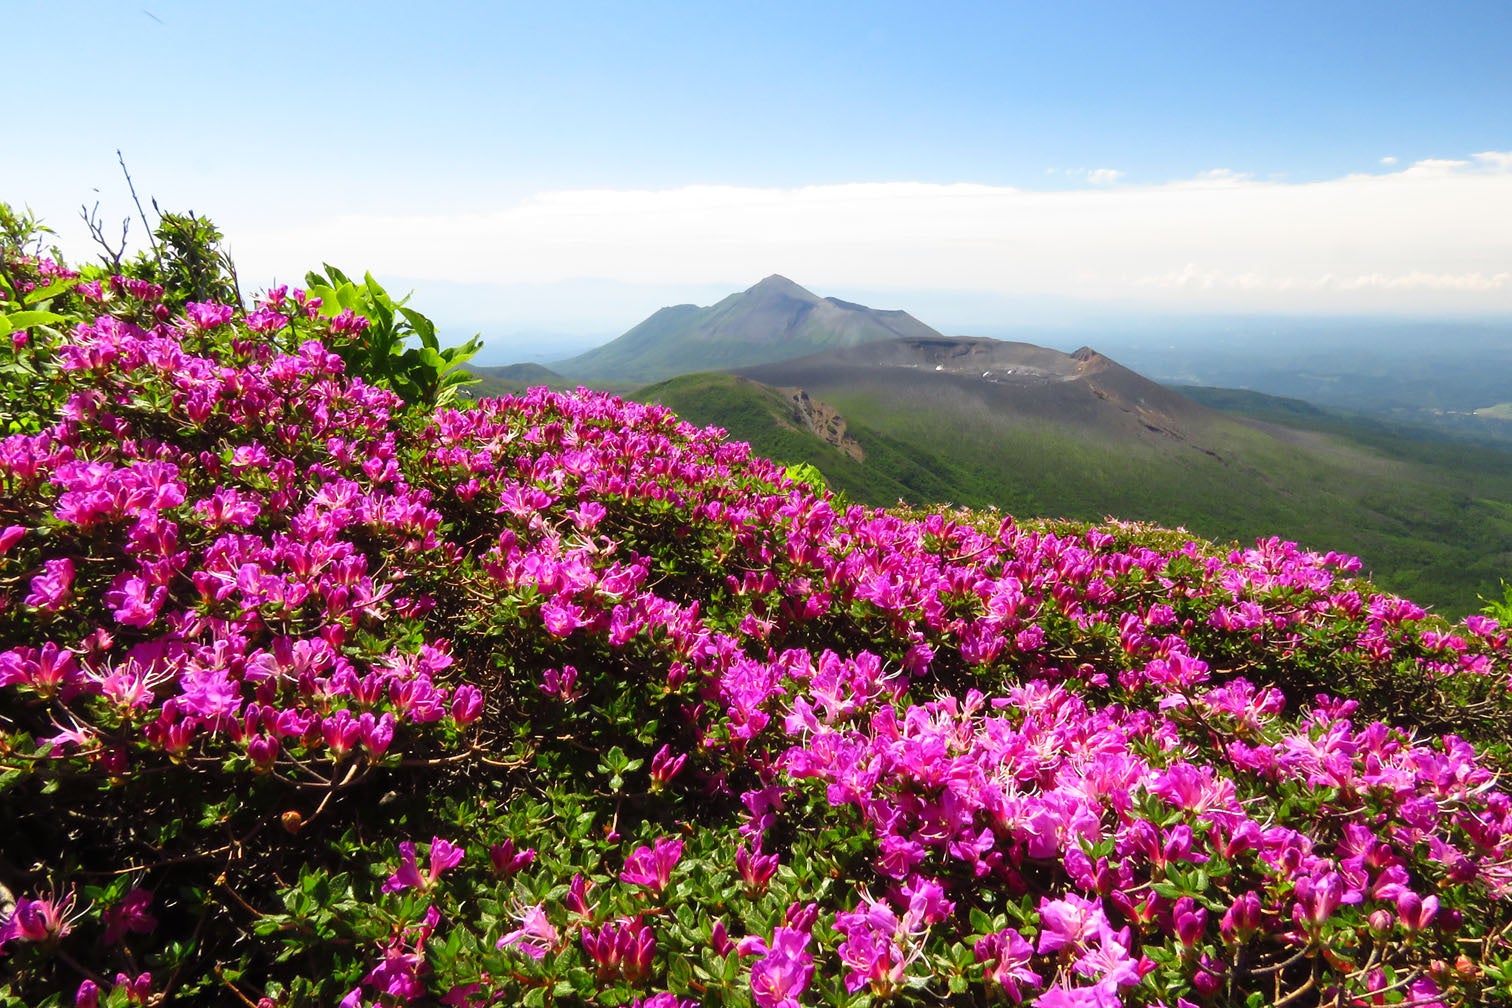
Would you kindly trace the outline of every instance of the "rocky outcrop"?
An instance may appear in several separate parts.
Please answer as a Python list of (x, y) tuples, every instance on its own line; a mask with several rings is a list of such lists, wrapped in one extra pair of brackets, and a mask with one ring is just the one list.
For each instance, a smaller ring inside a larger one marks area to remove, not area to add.
[(859, 442), (847, 433), (846, 422), (840, 414), (827, 404), (813, 399), (803, 388), (785, 388), (780, 390), (787, 398), (792, 408), (792, 419), (810, 431), (826, 443), (831, 445), (855, 461), (864, 461), (864, 452)]

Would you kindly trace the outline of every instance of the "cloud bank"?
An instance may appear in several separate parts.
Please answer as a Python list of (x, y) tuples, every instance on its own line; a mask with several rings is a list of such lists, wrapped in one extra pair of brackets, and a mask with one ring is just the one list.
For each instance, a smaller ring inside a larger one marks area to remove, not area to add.
[(1374, 173), (1301, 183), (1259, 180), (1225, 169), (1158, 185), (1128, 184), (1116, 169), (1097, 169), (1086, 188), (1040, 191), (976, 184), (866, 183), (787, 188), (696, 186), (665, 190), (582, 190), (545, 192), (512, 206), (452, 216), (363, 215), (238, 231), (236, 254), (243, 263), (275, 269), (286, 257), (367, 264), (376, 275), (479, 284), (548, 284), (586, 277), (631, 284), (745, 285), (778, 271), (822, 292), (850, 287), (984, 291), (1006, 296), (1044, 296), (1145, 303), (1155, 308), (1374, 312), (1512, 312), (1512, 152), (1490, 151), (1459, 160), (1433, 159)]

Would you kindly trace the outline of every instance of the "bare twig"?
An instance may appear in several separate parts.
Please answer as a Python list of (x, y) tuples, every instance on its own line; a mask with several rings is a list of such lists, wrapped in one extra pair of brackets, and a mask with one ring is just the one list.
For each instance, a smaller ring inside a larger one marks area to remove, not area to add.
[(213, 967), (214, 973), (224, 986), (234, 994), (240, 1002), (251, 1008), (257, 1008), (257, 1003), (253, 1001), (225, 976), (223, 966), (217, 962)]
[(146, 216), (134, 187), (134, 183), (125, 163), (121, 150), (117, 149), (118, 162), (121, 167), (134, 203), (142, 221), (155, 256), (161, 266), (161, 254), (153, 233), (153, 229)]
[(122, 220), (122, 230), (119, 249), (113, 247), (105, 237), (103, 224), (98, 218), (99, 204), (97, 200), (92, 208), (80, 206), (80, 214), (96, 244), (104, 250), (108, 264), (114, 272), (119, 273), (126, 247), (130, 223), (129, 217)]
[[(1272, 1008), (1280, 1008), (1299, 999), (1314, 988), (1317, 979), (1316, 972), (1309, 976), (1306, 982), (1302, 986), (1275, 1000), (1272, 1004)], [(1277, 995), (1280, 995), (1279, 981), (1278, 977)]]

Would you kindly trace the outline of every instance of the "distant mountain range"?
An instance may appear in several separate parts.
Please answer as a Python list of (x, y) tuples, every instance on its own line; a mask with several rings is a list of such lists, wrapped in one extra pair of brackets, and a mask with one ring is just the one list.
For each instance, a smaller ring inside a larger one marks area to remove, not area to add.
[(772, 275), (742, 293), (733, 294), (710, 307), (681, 305), (663, 308), (611, 343), (553, 365), (553, 369), (571, 380), (652, 381), (694, 371), (723, 370), (804, 356), (821, 351), (907, 337), (940, 337), (939, 333), (902, 311), (877, 310), (833, 298), (822, 298), (782, 276)]
[(814, 294), (775, 275), (706, 309), (687, 305), (662, 309), (616, 341), (548, 369), (535, 364), (485, 370), (483, 393), (495, 394), (535, 384), (594, 384), (626, 391), (658, 378), (634, 397), (664, 403), (693, 423), (718, 425), (774, 460), (814, 464), (834, 488), (863, 503), (997, 507), (1016, 515), (1098, 520), (1111, 516), (1183, 527), (1219, 541), (1275, 535), (1362, 556), (1382, 584), (1453, 613), (1472, 611), (1512, 568), (1512, 453), (1416, 441), (1290, 400), (1210, 389), (1180, 391), (1155, 383), (1088, 347), (1069, 354), (1026, 343), (943, 335), (902, 311), (880, 311)]

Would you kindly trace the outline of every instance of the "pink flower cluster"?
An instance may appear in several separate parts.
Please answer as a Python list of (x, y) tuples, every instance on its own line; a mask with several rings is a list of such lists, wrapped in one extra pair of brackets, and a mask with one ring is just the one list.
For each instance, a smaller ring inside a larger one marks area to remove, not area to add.
[[(260, 769), (299, 772), (317, 753), (339, 764), (354, 753), (371, 762), (384, 757), (399, 724), (475, 720), (482, 700), (475, 687), (440, 688), (434, 678), (451, 663), (444, 640), (354, 665), (345, 646), (356, 628), (425, 608), (429, 602), (402, 596), (410, 571), (396, 565), (375, 577), (370, 542), (382, 542), (401, 557), (446, 556), (428, 494), (399, 479), (392, 416), (400, 403), (390, 394), (341, 377), (342, 362), (313, 342), (289, 358), (249, 344), (238, 366), (188, 355), (170, 325), (147, 331), (106, 314), (60, 348), (61, 367), (86, 379), (56, 424), (40, 434), (0, 440), (0, 480), (8, 499), (5, 563), (37, 572), (23, 576), (24, 591), (0, 603), (50, 617), (54, 626), (93, 624), (88, 635), (0, 651), (0, 682), (45, 699), (102, 696), (149, 744), (176, 759), (215, 758), (228, 742)], [(88, 724), (77, 723), (51, 739), (58, 754), (76, 749), (122, 760), (127, 750), (106, 746)], [(162, 410), (150, 432), (112, 404), (132, 402), (150, 387)], [(118, 544), (119, 564), (93, 568), (85, 585), (74, 558), (100, 542)], [(198, 305), (189, 314), (195, 328), (223, 325), (221, 306)], [(45, 556), (43, 549), (67, 550), (74, 555)], [(125, 283), (121, 293), (150, 296)]]
[[(1274, 957), (1321, 954), (1338, 925), (1389, 933), (1420, 1004), (1432, 1004), (1441, 986), (1413, 944), (1460, 924), (1449, 904), (1505, 900), (1512, 891), (1512, 803), (1470, 745), (1454, 735), (1426, 740), (1330, 696), (1290, 695), (1274, 683), (1291, 669), (1506, 681), (1508, 634), (1483, 617), (1453, 627), (1353, 579), (1358, 562), (1271, 539), (1224, 555), (1198, 543), (1157, 551), (1120, 526), (1057, 534), (1018, 524), (838, 508), (714, 431), (697, 431), (663, 410), (592, 393), (531, 393), (414, 420), (393, 395), (345, 375), (339, 358), (314, 341), (285, 356), (248, 339), (224, 360), (192, 354), (184, 339), (235, 324), (221, 305), (196, 305), (148, 330), (105, 314), (57, 349), (70, 396), (41, 432), (0, 438), (0, 700), (30, 720), (38, 755), (125, 774), (142, 765), (239, 766), (249, 774), (336, 789), (376, 770), (422, 738), (457, 738), (486, 726), (492, 698), (465, 675), (487, 664), (491, 642), (455, 641), (436, 608), (507, 611), (543, 655), (534, 702), (569, 708), (597, 685), (585, 656), (620, 656), (656, 670), (660, 694), (681, 699), (687, 752), (663, 746), (650, 760), (649, 795), (754, 780), (728, 864), (748, 900), (761, 899), (779, 868), (782, 833), (837, 815), (863, 824), (870, 889), (858, 884), (741, 942), (752, 999), (763, 1008), (796, 1007), (823, 955), (849, 992), (884, 998), (933, 981), (941, 950), (959, 940), (977, 980), (1017, 1004), (1115, 1004), (1161, 969), (1201, 997), (1217, 997), (1261, 948)], [(629, 852), (618, 877), (646, 910), (595, 918), (580, 875), (560, 904), (533, 901), (493, 946), (534, 962), (579, 946), (601, 982), (643, 989), (657, 979), (660, 917), (685, 845), (665, 835)], [(426, 942), (441, 923), (433, 906), (423, 923), (391, 934), (359, 988), (407, 1002), (427, 994)], [(384, 892), (436, 895), (463, 858), (462, 844), (433, 837), (425, 870), (408, 840)], [(0, 929), (1, 941), (51, 941), (68, 934), (65, 904), (24, 898)], [(977, 886), (1025, 899), (1022, 911), (974, 930), (966, 912)], [(278, 291), (241, 323), (271, 333), (312, 306)], [(489, 851), (495, 878), (527, 874), (535, 857), (510, 845)], [(704, 568), (668, 560), (668, 542), (700, 548)], [(367, 644), (387, 626), (404, 628), (403, 646)], [(142, 901), (119, 919), (125, 930), (149, 926)], [(156, 301), (163, 294), (123, 282), (114, 295)], [(1309, 809), (1306, 821), (1277, 811), (1288, 797)]]

